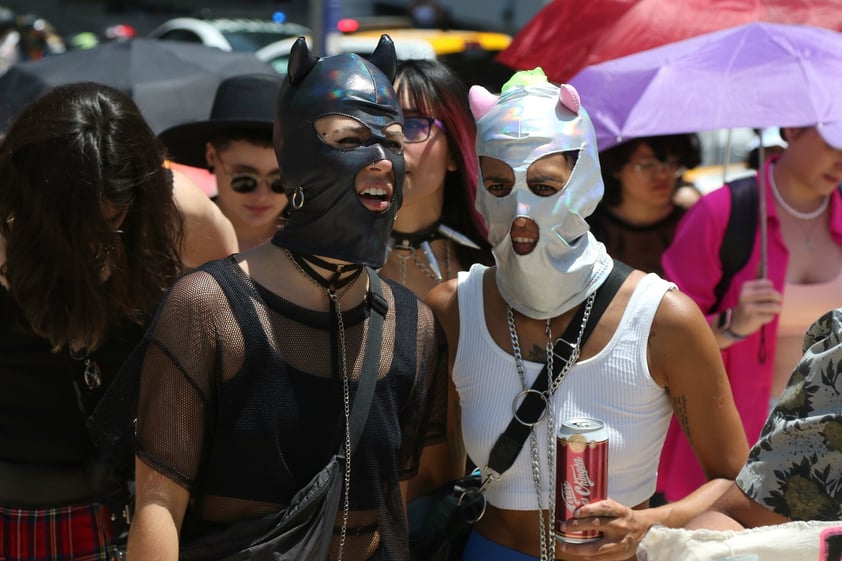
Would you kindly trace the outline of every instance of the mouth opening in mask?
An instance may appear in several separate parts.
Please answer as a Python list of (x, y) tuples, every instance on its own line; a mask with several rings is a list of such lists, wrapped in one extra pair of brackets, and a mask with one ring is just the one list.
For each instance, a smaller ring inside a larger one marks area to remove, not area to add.
[(521, 216), (517, 216), (512, 222), (509, 233), (513, 251), (518, 255), (526, 255), (532, 252), (537, 245), (540, 238), (540, 231), (537, 223), (529, 217)]
[[(381, 213), (388, 211), (391, 206), (393, 195), (393, 189), (391, 184), (381, 181), (367, 181), (363, 180), (358, 182), (358, 188), (357, 195), (360, 202), (365, 208), (372, 212)], [(365, 170), (360, 173), (365, 175)]]

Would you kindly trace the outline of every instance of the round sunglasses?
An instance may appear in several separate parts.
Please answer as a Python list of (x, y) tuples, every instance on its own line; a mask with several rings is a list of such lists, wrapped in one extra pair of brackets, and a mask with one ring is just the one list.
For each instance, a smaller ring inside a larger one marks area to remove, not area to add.
[(221, 158), (218, 158), (222, 173), (227, 177), (232, 190), (241, 194), (252, 192), (257, 188), (261, 181), (266, 181), (270, 188), (275, 193), (280, 194), (284, 193), (284, 183), (280, 171), (273, 172), (267, 175), (263, 175), (247, 172), (236, 172), (232, 173), (227, 170), (225, 165)]

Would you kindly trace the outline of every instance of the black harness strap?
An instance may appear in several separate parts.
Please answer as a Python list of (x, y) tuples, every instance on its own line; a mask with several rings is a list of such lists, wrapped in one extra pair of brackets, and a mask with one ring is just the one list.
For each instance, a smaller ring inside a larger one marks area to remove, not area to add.
[[(543, 413), (546, 401), (543, 397), (548, 388), (548, 378), (545, 365), (524, 398), (506, 429), (497, 440), (489, 455), (488, 467), (499, 475), (510, 468), (519, 454), (531, 429), (530, 423), (536, 422)], [(585, 327), (580, 345), (583, 346), (620, 287), (633, 269), (620, 261), (614, 260), (614, 267), (605, 282), (598, 289), (588, 322)], [(585, 310), (584, 302), (579, 308), (561, 337), (556, 340), (553, 351), (555, 355), (553, 379), (558, 377), (564, 364), (570, 359), (574, 344), (568, 341), (576, 341)]]

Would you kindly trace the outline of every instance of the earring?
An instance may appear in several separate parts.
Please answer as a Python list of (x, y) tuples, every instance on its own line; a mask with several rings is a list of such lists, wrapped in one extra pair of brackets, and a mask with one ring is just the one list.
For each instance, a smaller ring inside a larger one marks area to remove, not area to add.
[(213, 165), (209, 165), (207, 168), (209, 173), (213, 174), (215, 172), (215, 168)]
[(298, 210), (302, 208), (304, 203), (304, 197), (303, 188), (299, 185), (292, 194), (290, 201), (290, 205), (293, 209)]

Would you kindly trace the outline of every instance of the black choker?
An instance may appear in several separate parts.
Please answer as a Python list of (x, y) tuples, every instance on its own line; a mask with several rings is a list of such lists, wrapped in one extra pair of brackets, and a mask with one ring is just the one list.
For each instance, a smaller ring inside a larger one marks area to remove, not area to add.
[(418, 249), (423, 242), (430, 242), (436, 239), (440, 239), (443, 237), (439, 229), (440, 223), (437, 222), (429, 227), (419, 231), (410, 233), (401, 232), (393, 229), (391, 235), (394, 249)]
[[(356, 281), (364, 270), (364, 266), (353, 264), (336, 264), (325, 261), (315, 256), (310, 255), (306, 256), (301, 255), (288, 251), (289, 255), (302, 270), (306, 275), (316, 282), (326, 290), (334, 293), (339, 290)], [(311, 264), (330, 271), (333, 273), (329, 278), (325, 278), (316, 272)], [(339, 277), (347, 271), (354, 271), (350, 275), (344, 278)]]

